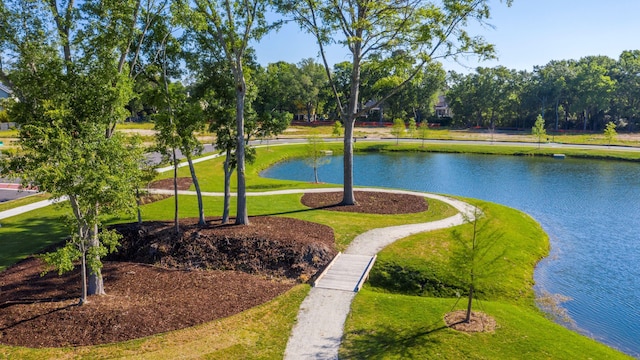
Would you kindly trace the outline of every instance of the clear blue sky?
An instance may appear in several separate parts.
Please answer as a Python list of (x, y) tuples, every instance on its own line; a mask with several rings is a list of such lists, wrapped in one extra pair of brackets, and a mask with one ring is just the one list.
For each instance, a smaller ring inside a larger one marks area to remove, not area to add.
[[(552, 60), (575, 59), (591, 55), (604, 55), (617, 59), (622, 51), (640, 49), (640, 0), (515, 0), (510, 8), (496, 0), (491, 0), (492, 17), (489, 21), (495, 28), (484, 28), (474, 25), (469, 29), (472, 34), (484, 36), (488, 42), (495, 44), (499, 60), (479, 63), (474, 59), (460, 60), (468, 69), (453, 62), (444, 62), (445, 69), (461, 72), (467, 72), (478, 66), (491, 67), (501, 65), (511, 69), (524, 70), (532, 70), (535, 65), (544, 65)], [(312, 38), (297, 28), (295, 24), (286, 26), (278, 32), (270, 34), (255, 46), (258, 62), (264, 65), (281, 60), (291, 63), (297, 63), (304, 58), (316, 58), (319, 62), (318, 49)], [(335, 45), (329, 53), (331, 63), (349, 60), (348, 51)]]

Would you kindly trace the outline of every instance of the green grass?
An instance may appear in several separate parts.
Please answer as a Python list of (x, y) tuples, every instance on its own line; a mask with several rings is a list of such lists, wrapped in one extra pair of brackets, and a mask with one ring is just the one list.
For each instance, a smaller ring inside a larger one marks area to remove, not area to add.
[[(481, 298), (520, 303), (528, 306), (533, 304), (534, 294), (532, 289), (534, 267), (540, 259), (547, 255), (549, 247), (547, 236), (539, 225), (529, 216), (519, 211), (499, 205), (480, 201), (466, 200), (480, 207), (484, 211), (477, 224), (477, 241), (479, 250), (482, 254), (475, 272), (480, 283), (475, 286)], [(457, 275), (461, 272), (456, 267), (456, 259), (452, 255), (460, 252), (463, 246), (473, 235), (473, 224), (465, 224), (463, 226), (415, 235), (396, 242), (383, 250), (378, 256), (378, 260), (370, 275), (370, 284), (382, 291), (394, 291), (406, 294), (428, 296), (454, 296), (456, 292), (466, 293), (466, 289)]]
[[(327, 184), (313, 184), (308, 182), (268, 179), (259, 176), (260, 172), (278, 162), (294, 158), (304, 157), (306, 153), (304, 144), (298, 144), (294, 145), (281, 145), (257, 148), (257, 162), (253, 164), (247, 164), (245, 172), (247, 184), (247, 191), (254, 192), (288, 189), (296, 189), (312, 187), (321, 187), (338, 186)], [(222, 192), (224, 189), (223, 184), (223, 156), (212, 160), (195, 164), (196, 173), (198, 177), (202, 191), (217, 192)], [(338, 155), (342, 150), (341, 144), (331, 143), (327, 143), (326, 147)], [(188, 167), (179, 168), (178, 177), (191, 177)], [(232, 192), (236, 190), (237, 179), (236, 177), (237, 173), (234, 171), (231, 181)], [(158, 179), (171, 178), (173, 175), (172, 170), (158, 175)], [(310, 175), (312, 171), (310, 167)]]
[(40, 251), (48, 246), (52, 245), (61, 241), (68, 235), (68, 231), (61, 219), (61, 215), (65, 212), (64, 205), (58, 206), (50, 206), (9, 218), (0, 220), (0, 247), (2, 250), (0, 253), (0, 272), (12, 264)]
[(497, 321), (498, 327), (494, 333), (465, 334), (447, 328), (442, 318), (453, 309), (465, 309), (466, 297), (458, 302), (454, 291), (464, 296), (466, 292), (456, 273), (460, 273), (456, 263), (451, 261), (462, 244), (459, 239), (469, 239), (473, 232), (472, 224), (409, 237), (396, 242), (380, 252), (370, 276), (370, 281), (356, 297), (345, 327), (345, 339), (341, 351), (341, 359), (402, 359), (406, 358), (479, 359), (562, 359), (593, 358), (629, 358), (623, 354), (552, 322), (536, 307), (532, 287), (534, 264), (548, 253), (548, 239), (538, 224), (526, 214), (500, 205), (472, 200), (485, 213), (478, 222), (478, 240), (480, 251), (488, 261), (481, 262), (475, 273), (481, 279), (477, 285), (478, 295), (473, 310), (486, 312)]
[(117, 130), (153, 130), (155, 125), (153, 122), (140, 122), (142, 123), (134, 122), (127, 122), (123, 123), (118, 123), (116, 127)]
[(50, 195), (41, 193), (38, 193), (21, 198), (5, 202), (0, 203), (0, 212), (18, 207), (34, 203), (45, 200), (50, 198)]
[(591, 149), (562, 149), (544, 148), (538, 149), (537, 146), (514, 146), (507, 143), (482, 145), (438, 144), (433, 144), (427, 143), (423, 148), (420, 142), (414, 143), (401, 143), (397, 145), (393, 142), (370, 142), (365, 143), (358, 143), (356, 147), (356, 152), (366, 153), (367, 152), (427, 152), (450, 153), (466, 153), (511, 156), (543, 156), (550, 157), (557, 153), (561, 153), (569, 157), (588, 159), (604, 159), (611, 160), (640, 161), (640, 152), (628, 151), (613, 147), (607, 150)]
[[(447, 328), (443, 320), (444, 314), (452, 310), (457, 302), (453, 299), (420, 297), (394, 294), (387, 294), (364, 289), (355, 298), (347, 321), (344, 341), (340, 353), (340, 359), (532, 359), (629, 359), (629, 357), (595, 341), (566, 329), (548, 320), (537, 310), (497, 301), (484, 301), (480, 303), (481, 310), (491, 315), (497, 321), (498, 327), (494, 333), (484, 333), (466, 334)], [(459, 303), (455, 308), (461, 308)]]

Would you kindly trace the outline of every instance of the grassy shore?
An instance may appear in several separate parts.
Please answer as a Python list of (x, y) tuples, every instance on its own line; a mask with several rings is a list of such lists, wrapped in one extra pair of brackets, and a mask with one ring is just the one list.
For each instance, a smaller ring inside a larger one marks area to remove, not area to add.
[[(435, 278), (448, 290), (462, 287), (454, 274), (450, 254), (455, 248), (456, 238), (468, 236), (471, 225), (406, 238), (384, 250), (372, 274), (372, 283), (356, 296), (346, 327), (346, 338), (341, 354), (346, 358), (536, 358), (570, 359), (579, 358), (628, 358), (621, 353), (555, 324), (535, 307), (531, 276), (536, 262), (546, 254), (548, 247), (547, 237), (533, 220), (520, 212), (493, 204), (478, 202), (485, 214), (486, 230), (496, 229), (500, 240), (491, 250), (506, 257), (504, 264), (496, 267), (501, 271), (484, 279), (478, 308), (495, 317), (499, 326), (495, 333), (467, 335), (443, 327), (442, 316), (454, 306), (456, 298), (433, 291), (416, 291), (415, 279)], [(29, 349), (0, 345), (0, 358), (144, 358), (281, 359), (300, 304), (309, 287), (301, 285), (273, 301), (235, 316), (192, 328), (122, 343), (91, 347), (63, 349)], [(307, 209), (299, 203), (299, 195), (248, 197), (249, 215), (271, 215), (288, 216), (326, 224), (333, 228), (337, 236), (337, 246), (342, 249), (358, 234), (369, 229), (406, 223), (429, 221), (448, 216), (453, 210), (444, 204), (432, 201), (429, 211), (409, 217), (353, 214)], [(59, 217), (64, 208), (48, 208), (1, 221), (0, 244), (3, 248), (0, 269), (62, 238), (66, 232)], [(309, 183), (259, 178), (260, 171), (279, 161), (305, 155), (304, 145), (260, 147), (256, 163), (247, 166), (248, 191), (317, 187)], [(222, 158), (196, 164), (203, 191), (222, 191)], [(358, 142), (356, 151), (424, 151), (420, 143), (402, 144)], [(172, 198), (142, 207), (144, 220), (172, 219)], [(461, 150), (515, 155), (519, 151), (538, 151), (529, 149), (490, 146), (486, 147), (469, 147)], [(194, 196), (179, 196), (181, 217), (196, 217), (197, 205)], [(205, 209), (208, 216), (220, 215), (222, 207), (221, 198), (205, 198)], [(398, 265), (412, 271), (392, 273), (385, 264)], [(341, 151), (341, 143), (327, 144), (336, 154)], [(407, 285), (397, 289), (385, 284), (403, 281)], [(188, 168), (181, 168), (179, 176), (189, 176)], [(131, 217), (122, 217), (111, 222), (131, 221)], [(408, 279), (406, 273), (417, 275)], [(170, 177), (169, 173), (158, 176)]]
[(453, 310), (466, 309), (466, 297), (458, 300), (456, 293), (463, 295), (467, 292), (461, 278), (457, 255), (473, 235), (473, 224), (416, 235), (400, 240), (381, 251), (364, 290), (357, 295), (345, 327), (345, 336), (340, 357), (346, 359), (428, 359), (432, 358), (453, 359), (577, 359), (586, 357), (597, 359), (622, 359), (628, 357), (606, 346), (564, 328), (551, 321), (536, 307), (533, 287), (533, 272), (535, 264), (548, 253), (548, 240), (543, 230), (532, 218), (516, 210), (492, 203), (468, 200), (481, 208), (484, 214), (478, 222), (477, 244), (479, 249), (475, 274), (477, 279), (474, 311), (482, 311), (495, 319), (498, 326), (492, 333), (463, 333), (447, 328), (443, 319), (445, 314)]

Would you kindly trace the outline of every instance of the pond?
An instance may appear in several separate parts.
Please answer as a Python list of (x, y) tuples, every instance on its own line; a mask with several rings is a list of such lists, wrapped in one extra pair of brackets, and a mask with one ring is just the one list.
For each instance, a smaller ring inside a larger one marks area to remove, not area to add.
[[(403, 153), (356, 155), (354, 159), (354, 184), (360, 186), (380, 186), (472, 197), (502, 204), (524, 211), (534, 217), (549, 235), (552, 249), (550, 255), (539, 263), (535, 273), (536, 292), (558, 294), (572, 299), (562, 304), (578, 331), (636, 357), (640, 357), (640, 164), (610, 161), (479, 155)], [(305, 181), (313, 181), (313, 170), (300, 159), (278, 164), (262, 173), (265, 177)], [(331, 162), (319, 169), (320, 182), (342, 184), (342, 157), (333, 157)]]

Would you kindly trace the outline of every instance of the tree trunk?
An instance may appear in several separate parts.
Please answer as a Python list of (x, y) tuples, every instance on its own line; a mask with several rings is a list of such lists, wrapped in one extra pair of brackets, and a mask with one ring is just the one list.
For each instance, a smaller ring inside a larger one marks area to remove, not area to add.
[(226, 158), (224, 164), (224, 201), (223, 208), (222, 223), (225, 224), (229, 222), (230, 202), (231, 193), (230, 192), (230, 183), (231, 175), (233, 170), (231, 167), (231, 150), (227, 148), (226, 154)]
[(245, 150), (244, 127), (244, 113), (246, 90), (246, 83), (242, 69), (241, 59), (239, 57), (236, 61), (236, 100), (237, 98), (236, 111), (237, 139), (236, 157), (237, 177), (237, 207), (236, 224), (241, 225), (249, 225), (248, 211), (246, 201), (246, 189), (245, 166)]
[(344, 174), (343, 205), (355, 205), (354, 187), (353, 178), (353, 129), (355, 125), (356, 115), (358, 111), (360, 78), (361, 43), (355, 43), (353, 53), (353, 65), (350, 92), (350, 98), (347, 113), (343, 115), (345, 131), (344, 138), (344, 153), (343, 158)]
[(79, 305), (83, 305), (87, 303), (87, 252), (85, 247), (83, 244), (82, 249), (82, 258), (81, 256), (82, 261), (80, 267), (80, 278), (82, 282), (82, 288), (80, 296), (80, 300)]
[(175, 234), (179, 234), (180, 229), (179, 228), (179, 211), (178, 188), (177, 181), (178, 163), (175, 146), (172, 149), (172, 153), (174, 169), (173, 179), (174, 189), (174, 222)]
[(555, 131), (558, 132), (559, 126), (559, 98), (556, 99), (555, 110), (556, 119), (555, 126)]
[(318, 172), (318, 166), (316, 165), (314, 165), (313, 169), (314, 171), (314, 176), (316, 185), (317, 184), (319, 183)]
[[(92, 269), (88, 268), (89, 272), (87, 290), (87, 295), (105, 295), (103, 280), (100, 269)], [(94, 224), (92, 229), (89, 233), (89, 248), (96, 248), (100, 246), (98, 236), (98, 225)], [(94, 261), (99, 261), (99, 255), (94, 255)]]
[(343, 196), (342, 205), (355, 205), (355, 201), (353, 185), (353, 128), (355, 120), (349, 120), (345, 122), (344, 132), (345, 130), (344, 141), (344, 153), (343, 157), (344, 165), (344, 173)]
[(467, 309), (466, 316), (464, 322), (467, 323), (470, 321), (471, 317), (472, 307), (472, 303), (474, 291), (474, 287), (472, 283), (470, 286), (469, 292)]
[(142, 224), (141, 205), (141, 201), (140, 192), (138, 188), (136, 186), (136, 196), (137, 210), (137, 214), (138, 224)]
[(191, 154), (186, 155), (193, 183), (195, 187), (197, 195), (198, 206), (199, 212), (199, 220), (198, 225), (205, 225), (205, 219), (203, 202), (202, 195), (198, 180), (196, 175), (195, 170), (192, 159)]

